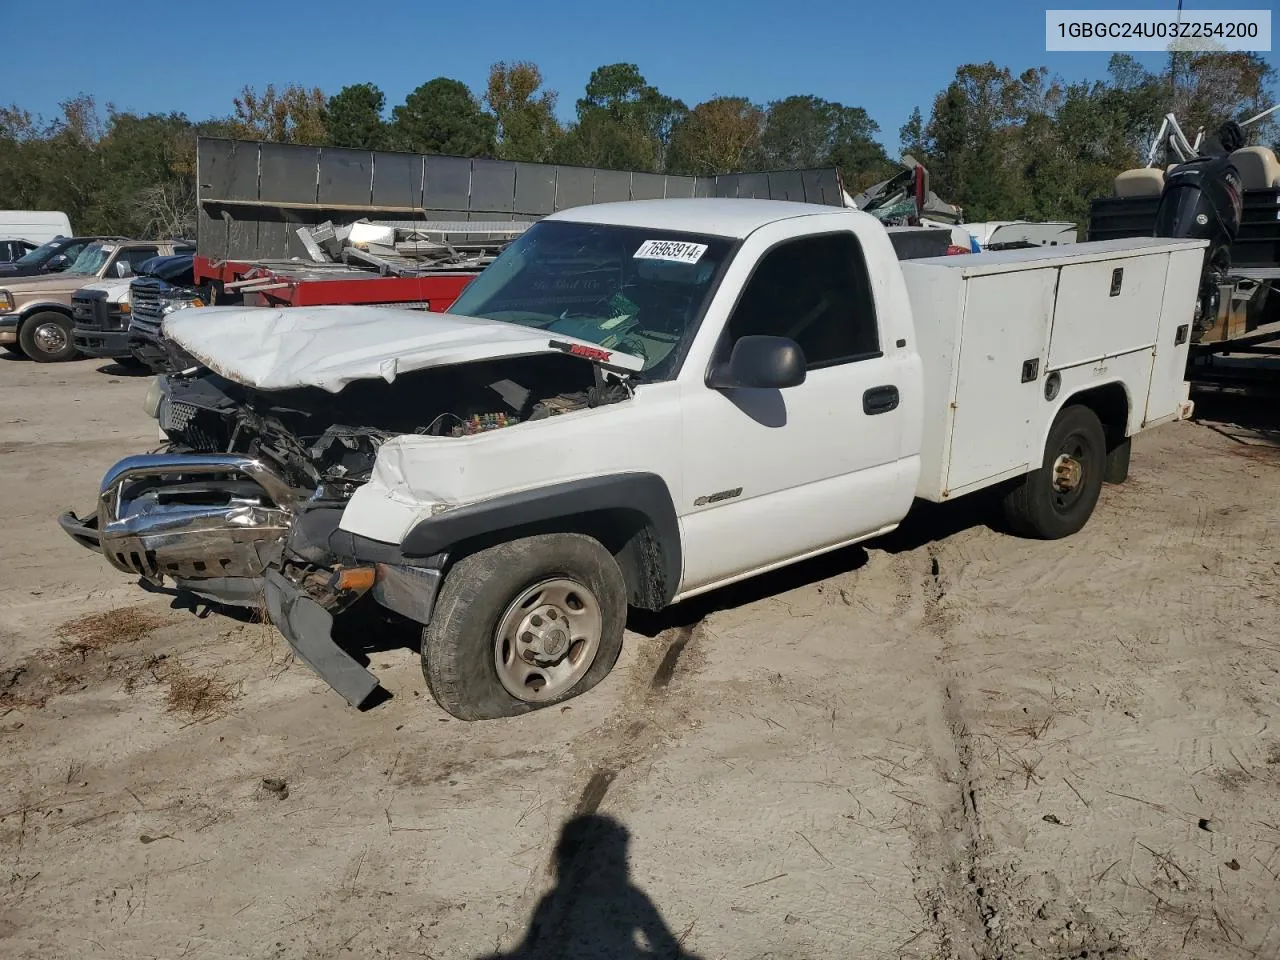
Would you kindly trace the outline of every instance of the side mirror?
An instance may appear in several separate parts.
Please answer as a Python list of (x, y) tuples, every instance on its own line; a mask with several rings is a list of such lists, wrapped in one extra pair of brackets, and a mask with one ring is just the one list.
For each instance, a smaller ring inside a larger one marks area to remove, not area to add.
[(713, 368), (707, 378), (707, 385), (714, 389), (782, 389), (802, 384), (806, 376), (806, 361), (802, 350), (796, 342), (788, 338), (762, 335), (750, 335), (739, 338), (734, 344), (729, 360)]
[(68, 256), (64, 254), (58, 254), (50, 259), (45, 266), (46, 272), (59, 272), (66, 269), (70, 264), (70, 260)]

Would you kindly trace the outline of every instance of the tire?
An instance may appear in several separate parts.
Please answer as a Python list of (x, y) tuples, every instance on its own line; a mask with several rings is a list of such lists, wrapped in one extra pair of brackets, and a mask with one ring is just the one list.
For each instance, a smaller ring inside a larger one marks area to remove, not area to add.
[(1131, 438), (1125, 437), (1113, 445), (1107, 455), (1104, 481), (1109, 484), (1121, 484), (1127, 481), (1129, 471), (1131, 455)]
[(23, 321), (19, 335), (19, 341), (24, 353), (34, 361), (44, 363), (70, 361), (78, 354), (72, 336), (72, 323), (70, 318), (55, 311), (45, 311), (34, 314)]
[[(1107, 466), (1107, 449), (1104, 429), (1096, 414), (1087, 407), (1072, 404), (1060, 412), (1049, 433), (1042, 466), (1028, 473), (1005, 496), (1003, 505), (1007, 522), (1017, 534), (1042, 539), (1057, 539), (1069, 536), (1083, 528), (1095, 508), (1102, 486)], [(1059, 481), (1055, 469), (1063, 457), (1070, 458), (1063, 463), (1064, 475)]]
[[(532, 536), (502, 543), (462, 558), (447, 574), (429, 624), (423, 631), (421, 652), (425, 679), (435, 702), (457, 719), (476, 720), (515, 716), (574, 697), (592, 688), (610, 672), (621, 650), (627, 608), (626, 587), (615, 559), (598, 541), (584, 535), (563, 533)], [(556, 621), (574, 623), (571, 631), (556, 630)], [(532, 665), (518, 655), (522, 652), (535, 659)]]

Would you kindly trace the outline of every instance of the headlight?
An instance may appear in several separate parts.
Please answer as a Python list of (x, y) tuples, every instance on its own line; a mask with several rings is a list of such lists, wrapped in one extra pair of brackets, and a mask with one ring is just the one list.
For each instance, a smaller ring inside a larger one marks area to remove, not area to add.
[(4, 290), (0, 290), (0, 310), (10, 311), (14, 309), (15, 305), (14, 299), (11, 293)]
[(145, 396), (144, 403), (144, 409), (151, 418), (159, 419), (160, 407), (164, 399), (161, 377), (157, 376), (152, 379)]
[(199, 297), (191, 300), (173, 301), (166, 304), (161, 308), (161, 314), (165, 316), (177, 311), (188, 308), (197, 307), (203, 307), (204, 303)]

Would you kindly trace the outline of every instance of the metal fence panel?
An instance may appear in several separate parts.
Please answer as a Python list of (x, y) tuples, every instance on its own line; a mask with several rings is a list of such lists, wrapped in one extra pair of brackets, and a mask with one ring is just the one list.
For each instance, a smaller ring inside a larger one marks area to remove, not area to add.
[(462, 211), (468, 210), (471, 184), (471, 160), (462, 158), (429, 155), (424, 158), (425, 166), (424, 206), (436, 209)]
[(516, 187), (516, 170), (514, 164), (506, 161), (479, 159), (473, 159), (471, 163), (471, 181), (469, 209), (474, 212), (509, 213), (513, 211)]
[(375, 152), (373, 156), (373, 178), (372, 201), (375, 206), (386, 206), (415, 208), (422, 206), (422, 199), (424, 158), (420, 155), (403, 153)]
[(664, 196), (668, 198), (690, 198), (695, 196), (696, 178), (692, 177), (670, 175), (665, 177), (665, 191)]
[(519, 218), (545, 216), (555, 211), (556, 191), (556, 169), (555, 165), (528, 163), (515, 163), (515, 190), (513, 212)]
[(655, 199), (660, 199), (666, 196), (667, 179), (664, 175), (644, 173), (634, 173), (631, 177), (630, 199), (636, 200)]
[(595, 202), (599, 203), (629, 200), (631, 195), (631, 176), (630, 172), (597, 170), (595, 174)]
[(834, 205), (842, 205), (843, 199), (838, 177), (834, 169), (816, 169), (801, 171), (803, 187), (806, 202)]
[(317, 198), (317, 174), (320, 152), (319, 148), (285, 144), (262, 143), (259, 150), (260, 161), (259, 198), (280, 203), (315, 203)]
[(805, 194), (802, 175), (797, 171), (783, 171), (769, 174), (769, 191), (768, 195), (770, 199), (803, 202), (805, 198)]
[(560, 210), (595, 202), (595, 170), (571, 167), (559, 167), (557, 171), (557, 187), (555, 209)]
[(373, 174), (373, 159), (370, 151), (327, 147), (322, 149), (319, 162), (318, 202), (322, 204), (337, 204), (345, 206), (355, 206), (368, 205), (371, 201), (371, 185)]

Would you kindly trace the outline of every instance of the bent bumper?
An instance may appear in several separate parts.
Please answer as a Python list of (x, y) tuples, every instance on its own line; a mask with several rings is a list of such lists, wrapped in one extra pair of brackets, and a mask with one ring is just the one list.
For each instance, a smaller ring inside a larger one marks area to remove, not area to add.
[[(105, 558), (118, 569), (158, 583), (164, 575), (180, 581), (210, 577), (257, 577), (278, 557), (291, 520), (296, 492), (259, 459), (230, 455), (158, 455), (133, 456), (117, 463), (102, 480), (97, 507), (97, 538)], [(82, 526), (69, 531), (76, 540), (86, 535)]]
[(141, 362), (147, 365), (153, 372), (160, 373), (165, 372), (169, 366), (169, 353), (163, 344), (148, 336), (140, 336), (135, 328), (128, 333), (127, 342), (129, 352)]
[[(166, 575), (181, 588), (206, 599), (238, 606), (257, 606), (265, 599), (268, 615), (297, 655), (353, 706), (363, 706), (378, 688), (378, 680), (335, 642), (331, 633), (335, 615), (367, 591), (383, 608), (425, 625), (430, 620), (446, 556), (406, 559), (396, 545), (371, 541), (337, 529), (341, 510), (307, 510), (297, 492), (259, 460), (231, 455), (149, 455), (127, 458), (108, 471), (102, 483), (96, 512), (82, 519), (69, 511), (59, 518), (60, 527), (78, 544), (103, 554), (113, 566), (158, 586)], [(355, 570), (365, 577), (357, 587), (346, 584), (342, 576)]]
[(95, 328), (73, 327), (73, 341), (78, 351), (87, 356), (97, 358), (110, 358), (125, 357), (130, 355), (129, 335), (127, 331), (109, 331)]
[(268, 569), (265, 575), (265, 601), (270, 619), (285, 637), (293, 651), (317, 674), (354, 707), (360, 708), (379, 687), (379, 680), (337, 644), (332, 637), (333, 615), (321, 604), (275, 569)]

